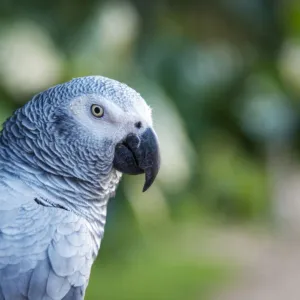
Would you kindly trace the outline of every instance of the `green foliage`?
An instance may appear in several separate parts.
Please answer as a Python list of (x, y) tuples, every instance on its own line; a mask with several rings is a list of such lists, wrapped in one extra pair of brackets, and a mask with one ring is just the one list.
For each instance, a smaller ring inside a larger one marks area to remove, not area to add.
[[(221, 261), (217, 260), (213, 255), (209, 255), (205, 253), (207, 245), (205, 228), (201, 230), (202, 236), (200, 239), (202, 242), (200, 248), (197, 241), (189, 241), (184, 238), (195, 225), (195, 224), (189, 229), (184, 229), (174, 223), (171, 227), (163, 228), (164, 224), (160, 224), (161, 228), (159, 234), (150, 229), (146, 230), (148, 234), (141, 239), (136, 236), (131, 243), (130, 250), (121, 258), (116, 256), (112, 259), (105, 257), (108, 254), (100, 255), (92, 271), (92, 275), (87, 295), (87, 299), (138, 299), (181, 299), (185, 298), (190, 299), (195, 299), (199, 297), (206, 300), (216, 287), (221, 286), (228, 281), (228, 275), (233, 271), (233, 267)], [(107, 244), (104, 244), (102, 249), (106, 253)], [(122, 242), (117, 247), (127, 247)], [(122, 232), (125, 234), (131, 230), (123, 229)], [(192, 249), (188, 248), (195, 243)], [(124, 227), (119, 222), (120, 228)], [(110, 235), (109, 229), (106, 235)], [(204, 227), (198, 224), (199, 228)]]
[(222, 212), (226, 214), (227, 218), (257, 220), (267, 216), (266, 214), (270, 208), (268, 201), (266, 174), (263, 166), (253, 159), (249, 154), (245, 153), (235, 139), (221, 132), (212, 132), (209, 138), (204, 141), (202, 148), (202, 155), (199, 167), (203, 177), (203, 186), (199, 189), (199, 193), (202, 197), (208, 207), (212, 208), (217, 212)]

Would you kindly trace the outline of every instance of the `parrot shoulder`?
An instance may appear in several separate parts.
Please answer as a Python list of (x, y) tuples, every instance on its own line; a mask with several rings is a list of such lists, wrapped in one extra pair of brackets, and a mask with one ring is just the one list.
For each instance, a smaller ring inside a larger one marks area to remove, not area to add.
[[(83, 299), (84, 292), (87, 285), (91, 267), (94, 257), (93, 240), (86, 220), (72, 212), (59, 208), (40, 205), (32, 199), (20, 194), (14, 193), (8, 189), (4, 196), (0, 195), (0, 300), (2, 295), (6, 299), (79, 299)], [(17, 202), (16, 196), (20, 197)]]

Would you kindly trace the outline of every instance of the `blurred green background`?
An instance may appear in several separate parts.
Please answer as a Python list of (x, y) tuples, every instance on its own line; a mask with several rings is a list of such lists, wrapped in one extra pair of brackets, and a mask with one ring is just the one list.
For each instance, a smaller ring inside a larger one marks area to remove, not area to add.
[[(287, 0), (177, 0), (78, 1), (0, 0), (0, 120), (1, 124), (17, 107), (22, 105), (36, 93), (48, 87), (75, 77), (98, 74), (123, 81), (140, 92), (153, 109), (154, 123), (162, 146), (162, 168), (156, 184), (145, 195), (141, 192), (143, 178), (125, 176), (115, 198), (110, 203), (106, 231), (99, 257), (93, 268), (86, 299), (137, 299), (231, 299), (261, 299), (250, 294), (259, 288), (254, 284), (250, 286), (242, 278), (261, 268), (260, 259), (271, 258), (264, 270), (274, 270), (270, 267), (290, 256), (298, 246), (297, 240), (300, 217), (299, 185), (300, 177), (299, 157), (300, 141), (298, 134), (300, 109), (300, 1)], [(272, 260), (270, 254), (282, 248), (289, 249)], [(270, 286), (277, 286), (270, 273)], [(237, 297), (236, 289), (242, 290)]]

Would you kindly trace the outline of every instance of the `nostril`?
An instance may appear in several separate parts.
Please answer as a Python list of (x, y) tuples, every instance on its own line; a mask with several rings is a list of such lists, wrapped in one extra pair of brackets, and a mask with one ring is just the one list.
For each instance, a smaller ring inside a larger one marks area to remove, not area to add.
[(142, 128), (142, 123), (140, 121), (135, 123), (135, 127), (139, 129)]

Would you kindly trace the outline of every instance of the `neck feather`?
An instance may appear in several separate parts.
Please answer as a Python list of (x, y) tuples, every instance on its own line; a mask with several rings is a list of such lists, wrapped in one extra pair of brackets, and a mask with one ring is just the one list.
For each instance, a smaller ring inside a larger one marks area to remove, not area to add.
[(47, 203), (63, 207), (90, 220), (94, 220), (99, 222), (104, 225), (105, 221), (107, 203), (110, 197), (114, 195), (117, 186), (121, 176), (121, 174), (112, 168), (113, 151), (98, 151), (103, 155), (101, 156), (95, 151), (84, 151), (80, 145), (74, 144), (65, 148), (50, 140), (45, 133), (37, 129), (26, 115), (20, 110), (10, 119), (5, 124), (0, 136), (0, 157), (1, 171), (21, 180), (37, 193), (40, 201), (47, 201)]

